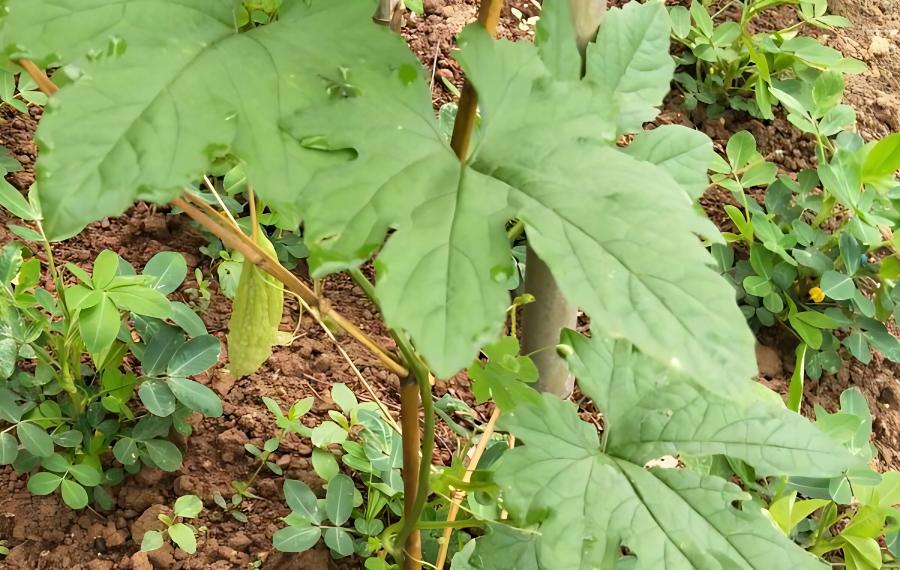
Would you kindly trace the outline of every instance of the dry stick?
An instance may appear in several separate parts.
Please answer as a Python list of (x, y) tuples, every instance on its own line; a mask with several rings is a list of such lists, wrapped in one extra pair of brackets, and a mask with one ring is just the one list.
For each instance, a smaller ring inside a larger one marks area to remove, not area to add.
[[(500, 415), (500, 408), (495, 407), (483, 432), (481, 440), (478, 443), (470, 459), (466, 470), (462, 478), (463, 483), (469, 483), (472, 477), (492, 435), (493, 435), (496, 423)], [(453, 526), (448, 526), (443, 530), (442, 540), (437, 560), (435, 566), (435, 570), (442, 570), (446, 561), (448, 553), (449, 545), (453, 530)], [(464, 491), (458, 491), (454, 494), (447, 518), (448, 523), (455, 521), (464, 495)]]
[(240, 230), (238, 223), (229, 210), (215, 187), (210, 180), (208, 176), (204, 175), (203, 180), (205, 185), (213, 195), (222, 210), (222, 213), (227, 216), (236, 230)]
[[(183, 197), (173, 199), (171, 203), (180, 208), (189, 216), (215, 235), (228, 247), (240, 252), (244, 258), (272, 275), (284, 284), (292, 292), (312, 307), (322, 307), (321, 312), (368, 349), (392, 372), (402, 378), (408, 375), (408, 370), (355, 325), (329, 307), (315, 296), (312, 291), (295, 275), (267, 255), (248, 237), (242, 233), (236, 233), (223, 223), (227, 223), (222, 216), (203, 201), (186, 193)], [(209, 208), (216, 215), (213, 217), (207, 216), (197, 206), (204, 209)], [(219, 218), (222, 222), (218, 222), (213, 218)]]
[[(475, 122), (477, 111), (477, 95), (470, 81), (466, 80), (460, 98), (451, 143), (453, 149), (462, 162), (466, 160)], [(482, 0), (479, 10), (478, 21), (488, 32), (492, 37), (496, 38), (496, 29), (503, 3), (503, 0)]]
[(17, 62), (29, 75), (35, 82), (41, 91), (47, 95), (52, 95), (58, 91), (58, 87), (54, 84), (46, 74), (31, 61), (26, 59), (22, 59)]

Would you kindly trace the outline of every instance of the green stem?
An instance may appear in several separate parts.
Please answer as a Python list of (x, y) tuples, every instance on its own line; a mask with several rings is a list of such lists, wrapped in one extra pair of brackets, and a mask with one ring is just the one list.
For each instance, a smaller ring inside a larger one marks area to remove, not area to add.
[(354, 267), (347, 270), (352, 279), (363, 291), (368, 298), (377, 306), (378, 304), (376, 296), (375, 288), (372, 283), (368, 280), (358, 267)]
[[(260, 462), (253, 474), (247, 482), (247, 489), (249, 490), (252, 485), (273, 452), (269, 452), (264, 450), (263, 457), (258, 458), (259, 462)], [(284, 434), (284, 430), (277, 430), (275, 437), (277, 440), (280, 447)]]
[[(49, 271), (56, 290), (56, 295), (65, 324), (64, 337), (69, 338), (72, 331), (72, 315), (66, 303), (64, 283), (55, 262), (51, 245), (45, 233), (40, 220), (36, 220), (36, 226), (42, 238)], [(60, 376), (59, 381), (61, 386), (69, 395), (77, 411), (81, 412), (84, 408), (84, 403), (78, 391), (75, 381), (76, 376), (73, 370), (73, 359), (66, 348), (68, 343), (64, 342), (61, 346), (62, 350), (60, 357)], [(77, 357), (80, 365), (80, 351)]]
[[(430, 481), (431, 459), (434, 447), (435, 416), (428, 368), (418, 355), (410, 342), (402, 333), (389, 329), (390, 334), (395, 341), (405, 361), (406, 366), (418, 383), (421, 403), (424, 414), (424, 422), (421, 446), (421, 458), (419, 469), (415, 502), (410, 515), (401, 521), (402, 525), (395, 544), (399, 545), (401, 553), (408, 538), (416, 529), (430, 492)], [(351, 268), (347, 272), (370, 300), (378, 306), (375, 288), (359, 268)]]
[(431, 459), (434, 448), (435, 417), (428, 370), (424, 362), (420, 359), (407, 339), (400, 334), (391, 331), (410, 371), (415, 377), (419, 386), (421, 403), (424, 414), (424, 421), (421, 448), (421, 458), (418, 476), (418, 486), (414, 505), (411, 515), (404, 520), (398, 537), (397, 544), (406, 545), (406, 540), (416, 529), (430, 493), (430, 481)]

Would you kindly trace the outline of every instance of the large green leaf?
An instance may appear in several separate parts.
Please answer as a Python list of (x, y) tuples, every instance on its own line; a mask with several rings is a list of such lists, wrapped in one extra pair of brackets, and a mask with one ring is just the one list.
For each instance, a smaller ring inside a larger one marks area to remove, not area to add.
[[(536, 547), (541, 568), (582, 568), (613, 567), (622, 556), (622, 547), (628, 547), (635, 568), (816, 568), (825, 567), (783, 535), (753, 503), (737, 506), (751, 497), (725, 480), (684, 469), (647, 468), (644, 464), (663, 455), (730, 453), (765, 471), (787, 474), (797, 471), (839, 473), (852, 463), (837, 443), (814, 431), (802, 418), (770, 403), (747, 403), (748, 392), (739, 385), (734, 389), (736, 396), (732, 402), (666, 370), (658, 364), (639, 355), (626, 342), (601, 339), (589, 341), (570, 333), (563, 339), (573, 346), (572, 369), (579, 375), (582, 388), (604, 413), (606, 431), (602, 443), (594, 426), (580, 420), (573, 405), (546, 394), (538, 406), (523, 405), (501, 418), (502, 427), (525, 442), (502, 457), (494, 473), (513, 521), (540, 523)], [(690, 402), (680, 387), (693, 388)], [(834, 458), (822, 457), (827, 446)]]
[(715, 156), (711, 140), (702, 132), (679, 125), (663, 125), (654, 130), (638, 133), (626, 149), (626, 153), (635, 158), (656, 164), (667, 171), (692, 199), (696, 200), (703, 194), (709, 182), (707, 171)]
[(626, 342), (599, 338), (589, 340), (574, 331), (564, 331), (561, 341), (573, 347), (574, 352), (569, 358), (570, 367), (579, 379), (579, 386), (605, 413), (609, 433), (606, 442), (607, 452), (641, 465), (664, 455), (684, 454), (694, 456), (727, 455), (752, 464), (760, 476), (787, 474), (812, 477), (827, 477), (841, 474), (853, 461), (852, 456), (839, 444), (801, 416), (788, 410), (776, 400), (775, 405), (757, 395), (751, 382), (731, 386), (731, 398), (715, 393), (692, 381), (668, 371), (657, 363), (644, 357)]
[(669, 19), (663, 3), (650, 1), (645, 4), (630, 1), (620, 9), (614, 8), (606, 13), (596, 43), (588, 46), (587, 77), (605, 87), (612, 92), (619, 107), (618, 133), (641, 131), (643, 123), (656, 118), (658, 107), (669, 90), (675, 63), (669, 55)]
[[(55, 236), (71, 233), (90, 221), (123, 212), (136, 198), (169, 199), (206, 171), (214, 159), (230, 152), (244, 161), (247, 174), (258, 195), (269, 204), (280, 206), (281, 216), (296, 215), (297, 190), (307, 182), (315, 158), (279, 130), (279, 118), (303, 106), (382, 81), (403, 62), (418, 65), (400, 37), (371, 22), (372, 3), (366, 0), (285, 2), (276, 23), (240, 33), (235, 28), (234, 0), (11, 0), (3, 40), (9, 51), (48, 63), (57, 54), (63, 62), (77, 62), (88, 78), (62, 90), (48, 106), (37, 136), (42, 149), (37, 171), (47, 231)], [(89, 51), (105, 57), (86, 57)]]
[(537, 556), (536, 542), (527, 534), (499, 524), (489, 526), (489, 532), (476, 540), (475, 549), (470, 559), (475, 568), (491, 569), (496, 568), (514, 568), (518, 570), (538, 570), (540, 566)]
[(750, 496), (724, 480), (683, 470), (651, 469), (603, 453), (594, 427), (578, 419), (574, 406), (546, 394), (542, 406), (520, 409), (506, 416), (505, 427), (527, 444), (507, 454), (497, 468), (496, 479), (505, 491), (506, 503), (512, 515), (521, 518), (547, 512), (540, 528), (539, 557), (543, 568), (579, 568), (612, 567), (620, 555), (620, 545), (637, 554), (637, 568), (809, 568), (824, 567), (782, 535), (758, 509), (749, 504), (744, 511), (731, 506), (732, 502), (746, 500)]
[[(394, 84), (389, 98), (367, 93), (305, 111), (285, 123), (292, 133), (311, 147), (335, 150), (353, 148), (353, 160), (320, 173), (305, 196), (306, 232), (314, 272), (318, 275), (361, 263), (378, 248), (391, 227), (395, 230), (375, 260), (379, 273), (376, 290), (387, 324), (408, 331), (430, 365), (441, 376), (450, 376), (500, 331), (514, 274), (504, 226), (508, 217), (519, 217), (526, 225), (529, 242), (551, 269), (565, 295), (590, 313), (594, 326), (613, 336), (625, 337), (662, 362), (718, 385), (754, 376), (753, 339), (735, 303), (733, 289), (710, 269), (711, 258), (693, 234), (717, 235), (713, 226), (694, 211), (679, 184), (663, 169), (629, 156), (616, 147), (615, 94), (590, 81), (555, 81), (533, 44), (493, 42), (481, 27), (468, 28), (461, 36), (458, 59), (478, 91), (483, 120), (466, 165), (460, 165), (442, 137), (422, 83)], [(623, 11), (623, 23), (658, 11), (656, 6)], [(610, 82), (612, 89), (631, 82)]]

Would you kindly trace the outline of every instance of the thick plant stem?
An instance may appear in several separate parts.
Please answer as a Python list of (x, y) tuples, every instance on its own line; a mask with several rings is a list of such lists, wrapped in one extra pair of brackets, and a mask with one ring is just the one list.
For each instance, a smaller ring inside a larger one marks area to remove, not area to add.
[(393, 32), (400, 32), (402, 27), (403, 15), (405, 8), (404, 0), (380, 0), (372, 19), (379, 24), (388, 26)]
[(539, 373), (537, 387), (539, 391), (552, 393), (562, 398), (566, 398), (571, 394), (574, 387), (574, 379), (568, 370), (565, 361), (558, 357), (555, 350), (549, 350), (559, 342), (560, 331), (564, 328), (574, 328), (577, 323), (577, 307), (567, 301), (546, 264), (538, 256), (530, 246), (527, 251), (526, 266), (525, 291), (534, 296), (535, 301), (524, 306), (523, 315), (522, 352), (531, 355)]
[[(537, 388), (541, 391), (552, 393), (566, 399), (574, 390), (574, 377), (570, 374), (564, 361), (558, 357), (555, 350), (547, 350), (558, 343), (560, 332), (562, 328), (574, 328), (577, 323), (577, 307), (569, 303), (558, 286), (550, 270), (530, 246), (527, 251), (525, 289), (536, 301), (525, 306), (523, 312), (523, 322), (522, 349), (525, 354), (531, 354), (539, 373)], [(570, 0), (571, 14), (576, 33), (576, 38), (582, 58), (582, 69), (587, 45), (595, 36), (606, 9), (606, 0)]]
[[(417, 356), (408, 340), (401, 333), (391, 330), (392, 335), (411, 372), (408, 376), (400, 379), (401, 420), (404, 496), (404, 515), (397, 538), (397, 544), (402, 547), (404, 570), (419, 570), (422, 566), (421, 538), (416, 526), (424, 506), (424, 500), (420, 504), (419, 497), (426, 498), (429, 492), (428, 485), (431, 452), (434, 444), (434, 423), (428, 370)], [(353, 280), (373, 303), (378, 304), (375, 288), (358, 267), (347, 270)], [(426, 412), (424, 442), (420, 441), (418, 419), (420, 397)]]
[[(430, 383), (431, 377), (427, 367), (415, 352), (408, 340), (401, 334), (393, 334), (410, 370), (410, 378), (414, 378), (414, 383), (405, 384), (401, 380), (401, 421), (403, 425), (403, 437), (404, 461), (406, 457), (407, 439), (409, 439), (410, 455), (415, 454), (418, 461), (418, 470), (407, 469), (404, 462), (404, 489), (415, 489), (415, 498), (408, 513), (406, 511), (410, 498), (407, 493), (404, 497), (404, 517), (397, 542), (404, 545), (403, 570), (420, 570), (422, 566), (421, 542), (417, 526), (430, 492), (430, 481), (431, 459), (434, 447), (435, 418)], [(418, 402), (412, 397), (412, 389), (418, 385), (418, 396), (421, 400), (423, 415), (423, 435), (421, 439), (421, 459), (418, 458)], [(415, 401), (416, 407), (405, 407), (403, 398), (404, 393), (411, 406)], [(411, 427), (415, 424), (414, 435), (407, 436), (407, 426)], [(415, 472), (415, 486), (410, 480)]]
[[(474, 127), (478, 104), (476, 92), (470, 82), (466, 80), (460, 98), (451, 143), (452, 148), (461, 161), (466, 161)], [(488, 32), (492, 37), (496, 37), (496, 29), (503, 4), (503, 0), (481, 0), (478, 16), (478, 21)]]
[(207, 215), (200, 209), (209, 206), (200, 200), (194, 200), (188, 193), (181, 198), (176, 198), (170, 202), (180, 208), (189, 216), (219, 238), (228, 247), (240, 252), (248, 260), (281, 281), (286, 287), (312, 307), (321, 307), (321, 313), (372, 352), (387, 369), (403, 378), (409, 374), (406, 368), (384, 349), (356, 326), (316, 297), (311, 289), (296, 276), (262, 251), (259, 246), (243, 233), (235, 232), (228, 221), (220, 217), (216, 211), (212, 210), (213, 217)]

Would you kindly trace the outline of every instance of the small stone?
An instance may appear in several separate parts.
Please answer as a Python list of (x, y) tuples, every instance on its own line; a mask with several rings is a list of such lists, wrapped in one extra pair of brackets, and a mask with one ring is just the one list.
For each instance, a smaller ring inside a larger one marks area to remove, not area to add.
[(150, 530), (162, 531), (166, 526), (157, 518), (161, 514), (171, 515), (172, 511), (168, 506), (160, 504), (149, 506), (135, 521), (132, 527), (132, 535), (135, 543), (140, 544), (142, 541), (145, 533)]
[(128, 532), (122, 529), (119, 529), (114, 532), (108, 534), (106, 538), (106, 547), (111, 548), (117, 547), (123, 545), (127, 541), (128, 537)]
[[(257, 493), (264, 498), (273, 499), (278, 498), (281, 492), (279, 487), (273, 479), (260, 479), (256, 485)], [(291, 458), (288, 456), (284, 456), (286, 457)]]
[(319, 372), (325, 373), (330, 371), (332, 367), (332, 363), (330, 357), (325, 354), (321, 354), (315, 361), (313, 365), (314, 369)]
[(154, 570), (153, 566), (150, 562), (148, 557), (148, 553), (141, 551), (139, 551), (132, 556), (131, 561), (133, 570)]
[(424, 0), (423, 7), (425, 14), (435, 14), (440, 9), (441, 5), (440, 0)]
[(244, 444), (248, 443), (249, 439), (247, 435), (242, 431), (236, 428), (232, 428), (223, 432), (217, 436), (217, 442), (224, 446), (243, 447)]
[(223, 370), (217, 370), (212, 381), (212, 388), (223, 398), (227, 396), (233, 387), (236, 381), (236, 378)]
[(174, 555), (174, 549), (170, 544), (166, 543), (160, 548), (148, 553), (148, 557), (150, 561), (156, 569), (168, 570), (174, 567), (176, 562)]
[(783, 365), (780, 357), (776, 351), (770, 347), (765, 346), (760, 344), (756, 344), (756, 356), (760, 376), (773, 379), (781, 377), (783, 370)]
[(186, 475), (177, 477), (173, 484), (175, 495), (181, 496), (195, 493), (198, 487), (196, 478)]
[(144, 467), (139, 473), (135, 475), (134, 480), (142, 485), (151, 486), (158, 484), (165, 475), (163, 471), (159, 469)]
[(237, 555), (237, 551), (231, 547), (225, 546), (220, 546), (217, 551), (218, 557), (221, 559), (230, 561)]
[(437, 70), (437, 75), (441, 77), (443, 77), (447, 79), (453, 79), (453, 72), (449, 69), (445, 68), (442, 68)]
[(240, 531), (233, 534), (230, 538), (228, 542), (229, 546), (230, 546), (236, 550), (245, 552), (252, 544), (252, 540), (243, 532)]
[(877, 57), (887, 55), (890, 53), (891, 43), (889, 39), (881, 36), (873, 36), (869, 49), (870, 54)]

